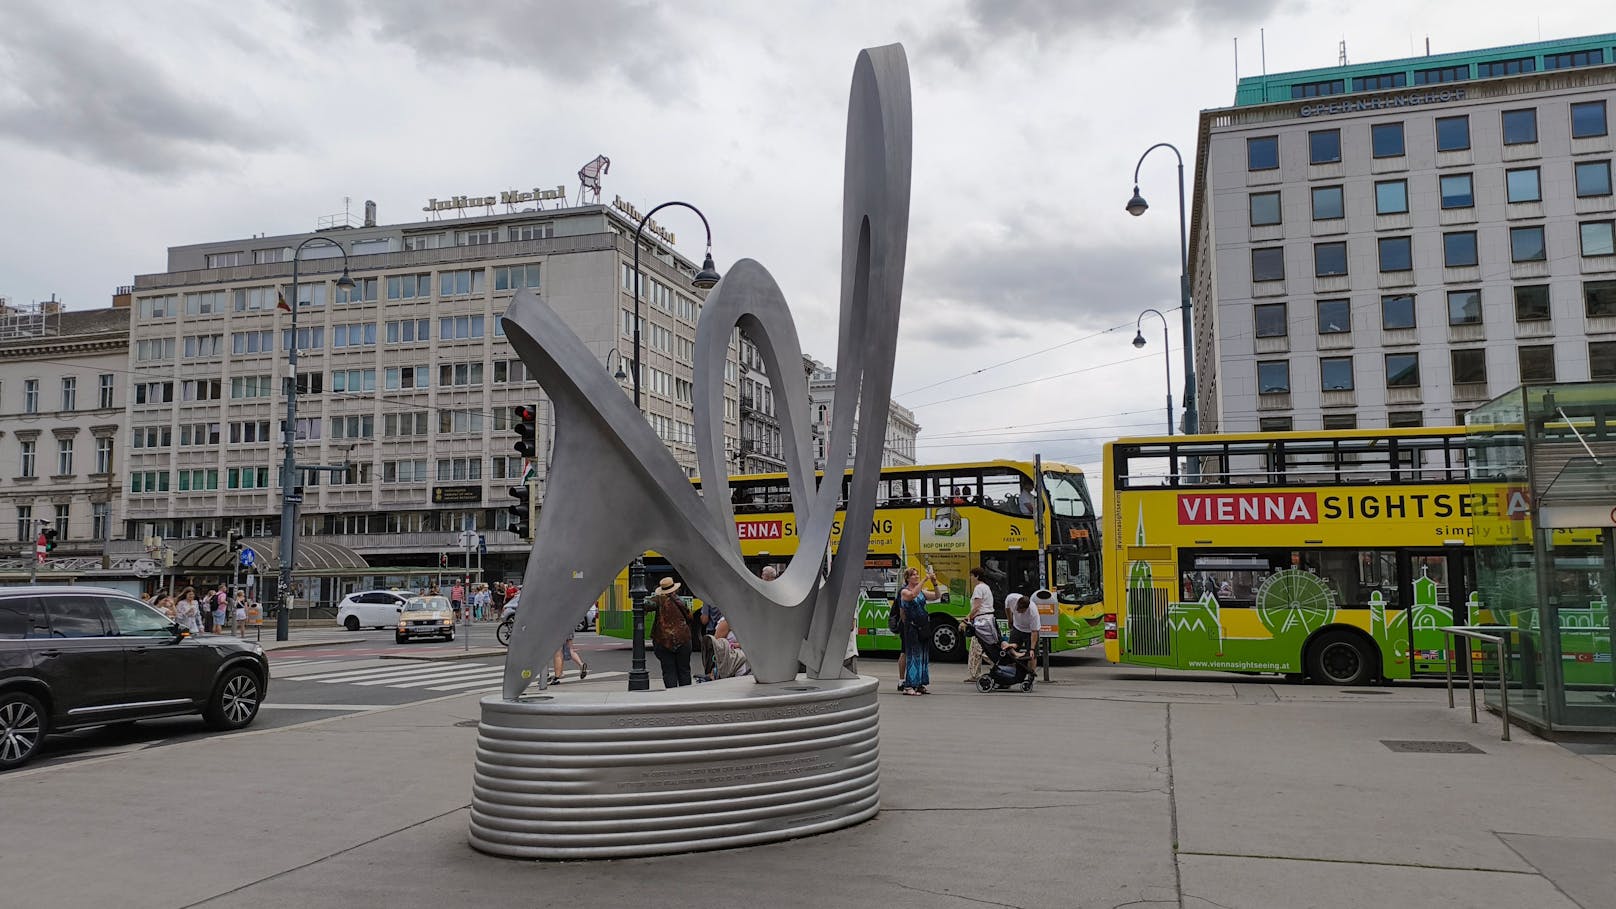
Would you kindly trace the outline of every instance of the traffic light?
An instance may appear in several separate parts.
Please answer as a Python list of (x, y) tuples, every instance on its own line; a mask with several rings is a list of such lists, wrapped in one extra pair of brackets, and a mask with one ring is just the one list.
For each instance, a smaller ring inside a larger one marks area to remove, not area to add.
[(242, 540), (244, 535), (238, 530), (231, 529), (227, 535), (229, 551), (233, 553), (241, 551), (243, 547)]
[(532, 511), (533, 507), (532, 494), (532, 487), (526, 484), (509, 486), (509, 494), (518, 501), (508, 506), (507, 510), (511, 517), (509, 524), (510, 531), (522, 538), (531, 541), (533, 536)]
[(42, 531), (41, 536), (44, 541), (45, 546), (45, 550), (48, 554), (56, 548), (58, 536), (58, 531), (52, 527), (47, 527)]
[(525, 458), (530, 459), (534, 458), (536, 453), (536, 419), (537, 407), (528, 405), (520, 405), (513, 408), (515, 419), (513, 428), (518, 436), (518, 440), (513, 448)]

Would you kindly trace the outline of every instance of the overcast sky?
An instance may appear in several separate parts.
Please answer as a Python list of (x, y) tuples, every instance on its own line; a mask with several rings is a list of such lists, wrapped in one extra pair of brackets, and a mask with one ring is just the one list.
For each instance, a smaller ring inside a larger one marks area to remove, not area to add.
[[(0, 294), (23, 302), (57, 295), (75, 310), (108, 305), (114, 287), (164, 268), (166, 246), (312, 229), (318, 217), (375, 199), (383, 224), (416, 220), (426, 198), (576, 183), (576, 170), (599, 153), (613, 159), (603, 190), (645, 207), (674, 197), (698, 204), (712, 221), (718, 265), (753, 257), (773, 271), (793, 308), (806, 353), (834, 359), (841, 179), (847, 93), (859, 48), (902, 41), (910, 57), (915, 129), (913, 201), (896, 395), (922, 422), (922, 462), (1043, 454), (1096, 469), (1103, 440), (1164, 428), (1161, 323), (1147, 324), (1144, 352), (1129, 345), (1138, 312), (1156, 306), (1172, 316), (1175, 405), (1182, 385), (1176, 306), (1178, 258), (1173, 156), (1158, 150), (1144, 165), (1141, 190), (1155, 207), (1137, 220), (1123, 212), (1137, 156), (1158, 140), (1177, 144), (1192, 175), (1198, 110), (1232, 104), (1238, 37), (1240, 73), (1259, 72), (1258, 28), (1265, 28), (1269, 72), (1334, 65), (1342, 38), (1352, 63), (1409, 56), (1429, 38), (1436, 53), (1616, 30), (1609, 2), (1277, 2), (1273, 0), (955, 0), (948, 2), (570, 2), (347, 0), (219, 3), (0, 1), (0, 150), (6, 241), (0, 248)], [(684, 254), (699, 259), (700, 223), (676, 210), (658, 218), (679, 234)]]

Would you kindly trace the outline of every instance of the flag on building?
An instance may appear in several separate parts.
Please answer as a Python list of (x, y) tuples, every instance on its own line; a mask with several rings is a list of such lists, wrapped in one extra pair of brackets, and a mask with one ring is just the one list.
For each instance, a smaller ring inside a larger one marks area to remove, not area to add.
[(285, 298), (284, 293), (277, 291), (277, 309), (290, 313), (292, 311)]

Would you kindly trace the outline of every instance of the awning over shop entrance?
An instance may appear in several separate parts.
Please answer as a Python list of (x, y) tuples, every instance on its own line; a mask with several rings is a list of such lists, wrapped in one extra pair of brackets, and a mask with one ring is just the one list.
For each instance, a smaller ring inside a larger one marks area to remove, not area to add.
[[(360, 555), (342, 545), (318, 540), (298, 539), (294, 575), (302, 577), (339, 576), (369, 573), (372, 569)], [(231, 552), (226, 542), (221, 540), (201, 540), (181, 547), (175, 555), (175, 570), (182, 573), (229, 574), (237, 563), (239, 554)], [(280, 568), (278, 557), (280, 542), (278, 538), (254, 538), (241, 541), (243, 547), (254, 551), (253, 567), (261, 575), (277, 574)]]

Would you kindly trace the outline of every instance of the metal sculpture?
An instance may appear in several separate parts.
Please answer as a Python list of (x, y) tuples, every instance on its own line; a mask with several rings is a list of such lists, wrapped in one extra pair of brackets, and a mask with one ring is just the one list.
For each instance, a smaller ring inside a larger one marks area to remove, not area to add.
[[(532, 683), (545, 684), (545, 667), (573, 624), (631, 558), (650, 549), (662, 554), (724, 612), (746, 647), (756, 681), (767, 684), (794, 679), (800, 660), (812, 678), (839, 679), (870, 531), (883, 447), (874, 443), (857, 447), (837, 552), (824, 570), (843, 485), (833, 480), (815, 487), (806, 387), (800, 376), (801, 348), (783, 296), (765, 267), (750, 259), (737, 262), (706, 300), (697, 328), (694, 413), (703, 490), (698, 494), (646, 420), (562, 319), (529, 290), (519, 291), (504, 317), (506, 337), (552, 400), (555, 438), (549, 483), (524, 578), (524, 601), (507, 658), (502, 697), (516, 700)], [(856, 424), (880, 428), (887, 423), (906, 249), (911, 173), (911, 104), (906, 57), (900, 44), (861, 51), (853, 74), (846, 140), (837, 401), (857, 401)], [(756, 342), (775, 391), (799, 536), (798, 550), (778, 579), (767, 583), (749, 574), (740, 556), (723, 456), (723, 366), (731, 330), (738, 325)], [(826, 464), (847, 465), (853, 448), (855, 408), (841, 405), (834, 414)]]

